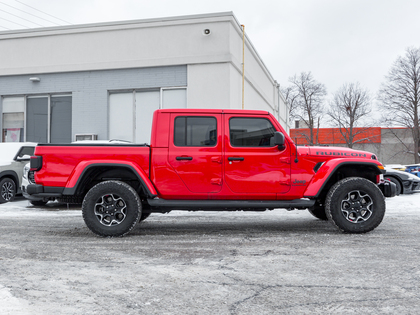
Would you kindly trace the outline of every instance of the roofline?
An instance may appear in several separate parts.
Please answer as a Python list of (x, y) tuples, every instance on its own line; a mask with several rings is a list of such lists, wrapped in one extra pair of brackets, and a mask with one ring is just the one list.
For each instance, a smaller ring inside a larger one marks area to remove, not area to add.
[(156, 112), (163, 113), (192, 114), (225, 114), (258, 115), (271, 115), (270, 112), (261, 110), (254, 110), (248, 109), (244, 110), (240, 109), (213, 109), (191, 108), (183, 108), (179, 109), (175, 108), (176, 109), (162, 109), (156, 110)]
[(201, 19), (213, 18), (226, 17), (233, 17), (239, 26), (240, 25), (238, 21), (231, 10), (227, 12), (211, 13), (206, 14), (188, 15), (168, 17), (155, 18), (128, 20), (105, 22), (94, 23), (76, 24), (60, 26), (42, 27), (33, 28), (27, 29), (23, 29), (0, 31), (0, 40), (3, 35), (27, 35), (33, 33), (47, 32), (54, 31), (77, 30), (85, 29), (90, 28), (114, 27), (141, 24), (165, 22)]
[[(210, 22), (228, 21), (236, 25), (236, 30), (242, 38), (242, 26), (232, 11), (228, 11), (224, 12), (201, 14), (168, 17), (118, 21), (94, 23), (47, 27), (1, 31), (0, 32), (0, 40), (5, 39), (23, 38), (27, 37), (46, 36), (52, 36), (62, 34), (68, 34), (88, 32), (98, 32), (119, 29), (141, 28), (146, 27), (152, 24), (175, 22), (179, 25), (184, 23), (187, 24), (193, 23), (197, 20), (204, 20), (196, 22), (203, 22), (207, 19), (209, 20), (213, 19), (213, 21), (206, 21)], [(245, 41), (251, 52), (262, 67), (267, 76), (277, 85), (277, 82), (260, 56), (245, 32)], [(152, 25), (156, 27), (157, 25)]]

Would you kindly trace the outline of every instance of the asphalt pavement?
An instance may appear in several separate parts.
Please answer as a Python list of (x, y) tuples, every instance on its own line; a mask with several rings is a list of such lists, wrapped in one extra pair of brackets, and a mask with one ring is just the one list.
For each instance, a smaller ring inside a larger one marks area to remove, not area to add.
[(0, 206), (1, 223), (0, 228), (0, 314), (228, 314), (420, 314), (420, 266), (420, 194), (396, 197), (387, 200), (387, 213), (382, 224), (372, 232), (360, 235), (341, 234), (331, 224), (315, 219), (306, 211), (226, 212), (173, 212), (169, 214), (153, 214), (123, 238), (104, 238), (94, 235), (85, 225), (78, 207), (54, 203), (46, 207), (33, 207), (24, 199)]

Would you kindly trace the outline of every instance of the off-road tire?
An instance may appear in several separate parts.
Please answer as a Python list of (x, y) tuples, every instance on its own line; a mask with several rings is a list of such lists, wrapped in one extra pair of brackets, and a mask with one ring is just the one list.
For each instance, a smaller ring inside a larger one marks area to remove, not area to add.
[(312, 207), (308, 208), (308, 211), (316, 218), (327, 222), (328, 218), (325, 211), (325, 206), (317, 203)]
[(110, 180), (102, 182), (96, 185), (89, 190), (84, 199), (82, 205), (82, 210), (83, 218), (86, 224), (91, 231), (101, 236), (111, 236), (109, 237), (123, 236), (132, 230), (141, 217), (142, 207), (140, 199), (136, 191), (129, 185), (123, 182)]
[(386, 206), (384, 197), (377, 185), (367, 179), (356, 177), (351, 177), (341, 180), (332, 186), (327, 195), (325, 206), (328, 219), (334, 226), (343, 232), (348, 233), (366, 233), (376, 228), (383, 221)]
[(3, 203), (9, 202), (14, 200), (16, 193), (16, 185), (14, 181), (10, 178), (3, 178), (0, 182), (0, 204)]

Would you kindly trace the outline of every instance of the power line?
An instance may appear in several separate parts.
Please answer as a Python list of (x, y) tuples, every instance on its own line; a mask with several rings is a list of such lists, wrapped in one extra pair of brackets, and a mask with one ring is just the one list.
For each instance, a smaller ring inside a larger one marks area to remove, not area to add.
[(57, 23), (50, 20), (48, 20), (39, 16), (33, 14), (28, 12), (12, 6), (3, 2), (0, 1), (0, 3), (14, 9), (24, 13), (35, 17), (56, 25), (61, 25)]
[(16, 24), (25, 28), (29, 28), (29, 27), (18, 23), (4, 18), (0, 17), (0, 19), (4, 20), (8, 22)]
[(37, 25), (42, 27), (44, 25), (39, 24), (35, 22), (33, 22), (27, 19), (20, 17), (19, 16), (14, 14), (1, 9), (0, 10), (1, 11), (13, 16), (26, 21)]
[(62, 19), (61, 19), (49, 14), (37, 9), (22, 2), (17, 0), (15, 0), (15, 1), (32, 9), (42, 13), (49, 16), (66, 23), (71, 25), (73, 24), (69, 22)]

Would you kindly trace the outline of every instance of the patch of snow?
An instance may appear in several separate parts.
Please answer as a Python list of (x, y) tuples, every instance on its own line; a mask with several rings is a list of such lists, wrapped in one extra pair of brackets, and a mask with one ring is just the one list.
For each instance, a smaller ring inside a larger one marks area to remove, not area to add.
[(31, 312), (30, 312), (28, 308), (28, 304), (26, 301), (20, 300), (12, 295), (10, 291), (6, 288), (0, 285), (0, 292), (1, 310), (1, 314), (6, 315), (28, 315), (33, 313)]

